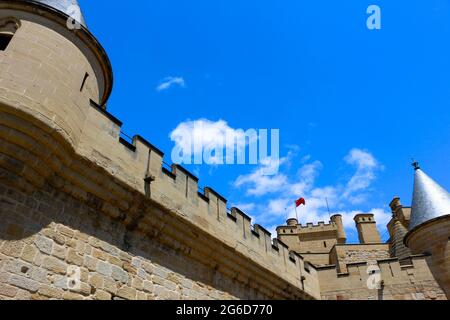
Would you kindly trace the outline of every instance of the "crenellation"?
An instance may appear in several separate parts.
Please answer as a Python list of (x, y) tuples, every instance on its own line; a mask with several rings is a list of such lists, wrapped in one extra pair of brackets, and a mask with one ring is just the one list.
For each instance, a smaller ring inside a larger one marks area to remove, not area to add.
[[(401, 266), (398, 258), (393, 258), (376, 261), (380, 271), (380, 278), (382, 281), (381, 289), (384, 295), (384, 299), (407, 299), (418, 293), (420, 286), (428, 286), (431, 292), (427, 294), (436, 298), (445, 299), (445, 295), (436, 283), (429, 269), (425, 267), (427, 257), (420, 254), (420, 256), (409, 257), (414, 261), (413, 265)], [(350, 293), (355, 299), (367, 299), (376, 294), (377, 289), (368, 289), (366, 284), (368, 280), (369, 274), (367, 274), (367, 262), (359, 262), (355, 263), (347, 264), (345, 273), (338, 273), (335, 265), (331, 265), (317, 268), (321, 282), (322, 297), (326, 299), (330, 299), (337, 294), (344, 292)], [(393, 296), (399, 292), (402, 296)]]
[(258, 224), (254, 224), (254, 229), (260, 236), (266, 252), (272, 252), (272, 248), (271, 243), (272, 245), (272, 240), (271, 233), (265, 229), (265, 228)]
[[(341, 297), (343, 289), (346, 296), (373, 297), (364, 286), (367, 279), (367, 261), (372, 260), (379, 265), (385, 286), (397, 295), (399, 286), (411, 289), (412, 283), (426, 284), (433, 288), (429, 293), (413, 292), (414, 297), (442, 297), (427, 266), (430, 257), (415, 256), (406, 261), (384, 259), (384, 244), (374, 243), (375, 236), (368, 240), (376, 248), (371, 251), (346, 248), (347, 262), (338, 252), (346, 238), (340, 215), (333, 216), (327, 224), (323, 221), (302, 225), (295, 219), (289, 219), (288, 226), (277, 227), (278, 239), (272, 239), (271, 233), (237, 208), (227, 209), (228, 200), (210, 187), (199, 190), (199, 178), (178, 164), (168, 166), (164, 161), (164, 153), (139, 135), (127, 139), (122, 132), (123, 123), (105, 109), (112, 83), (111, 65), (103, 49), (85, 28), (74, 33), (67, 30), (63, 16), (42, 8), (39, 16), (32, 8), (38, 4), (28, 5), (15, 1), (1, 1), (0, 6), (0, 19), (6, 15), (17, 17), (21, 25), (7, 52), (0, 52), (0, 202), (0, 215), (5, 223), (0, 225), (0, 298), (33, 299), (189, 299), (202, 298), (225, 299), (323, 299)], [(69, 266), (79, 269), (79, 288), (68, 289)], [(337, 266), (317, 267), (312, 260), (315, 254), (322, 265), (333, 263)], [(411, 241), (422, 242), (426, 239), (424, 234), (411, 237)], [(328, 261), (324, 256), (330, 257), (332, 250), (336, 251), (335, 261)], [(443, 236), (442, 230), (434, 230), (434, 236)], [(340, 270), (340, 264), (345, 264), (345, 270)]]
[(236, 221), (238, 226), (242, 233), (243, 238), (247, 238), (250, 237), (251, 225), (251, 218), (239, 209), (234, 207), (232, 208), (231, 209), (231, 215), (235, 217), (236, 217)]

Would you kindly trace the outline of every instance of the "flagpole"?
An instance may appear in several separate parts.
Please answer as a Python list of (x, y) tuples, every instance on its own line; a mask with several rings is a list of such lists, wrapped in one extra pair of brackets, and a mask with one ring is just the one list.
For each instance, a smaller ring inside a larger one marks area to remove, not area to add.
[(298, 208), (295, 204), (295, 209), (297, 221), (297, 224), (299, 222), (298, 213), (297, 209), (298, 211)]
[(331, 214), (329, 206), (328, 200), (326, 197), (325, 201), (326, 200), (327, 209), (328, 211), (329, 217), (331, 220)]

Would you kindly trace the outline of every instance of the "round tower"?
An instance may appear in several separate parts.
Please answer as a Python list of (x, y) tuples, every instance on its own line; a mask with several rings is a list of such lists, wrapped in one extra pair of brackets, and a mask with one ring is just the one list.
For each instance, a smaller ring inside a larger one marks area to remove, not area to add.
[(342, 215), (336, 214), (331, 217), (331, 222), (334, 223), (337, 228), (337, 240), (338, 244), (342, 244), (346, 243), (346, 235), (342, 219)]
[(38, 1), (18, 0), (1, 0), (0, 8), (0, 111), (13, 117), (37, 120), (36, 125), (43, 127), (47, 126), (61, 135), (74, 149), (80, 141), (82, 131), (92, 104), (104, 107), (112, 88), (112, 73), (109, 59), (99, 43), (86, 27), (78, 6), (76, 0), (42, 0)]
[(428, 254), (427, 262), (434, 277), (450, 300), (450, 197), (449, 193), (440, 186), (423, 172), (415, 162), (415, 176), (413, 200), (409, 230), (405, 237), (405, 243), (411, 250), (413, 254)]
[(298, 220), (295, 218), (289, 218), (286, 222), (288, 226), (297, 226), (298, 224)]

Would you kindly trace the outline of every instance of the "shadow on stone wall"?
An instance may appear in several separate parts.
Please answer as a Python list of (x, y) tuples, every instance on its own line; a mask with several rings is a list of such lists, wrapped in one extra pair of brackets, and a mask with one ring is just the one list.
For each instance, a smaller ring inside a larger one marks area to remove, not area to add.
[[(16, 160), (0, 154), (0, 252), (13, 259), (17, 259), (24, 254), (24, 247), (35, 247), (40, 255), (49, 256), (53, 255), (56, 247), (66, 249), (65, 263), (73, 263), (88, 270), (88, 257), (95, 255), (100, 259), (103, 253), (110, 265), (112, 259), (120, 259), (118, 264), (128, 275), (128, 284), (142, 272), (140, 268), (133, 265), (132, 257), (140, 257), (142, 261), (150, 263), (154, 273), (145, 276), (156, 286), (156, 278), (162, 287), (165, 284), (169, 275), (182, 279), (187, 287), (185, 292), (192, 290), (200, 291), (186, 298), (194, 298), (197, 294), (203, 297), (252, 299), (264, 297), (253, 289), (191, 258), (187, 254), (161, 244), (157, 237), (151, 238), (139, 232), (127, 230), (122, 222), (108, 217), (68, 195), (56, 190), (48, 182), (43, 189), (36, 190), (22, 178), (4, 169), (14, 165), (18, 169), (24, 165)], [(171, 288), (175, 291), (181, 291), (182, 285), (178, 283), (178, 288)], [(126, 285), (122, 282), (116, 280), (119, 285)], [(0, 256), (0, 270), (3, 263)], [(32, 263), (36, 265), (36, 257)], [(70, 253), (76, 255), (70, 258)], [(97, 265), (97, 270), (90, 272), (99, 272)], [(172, 286), (172, 282), (166, 284)]]

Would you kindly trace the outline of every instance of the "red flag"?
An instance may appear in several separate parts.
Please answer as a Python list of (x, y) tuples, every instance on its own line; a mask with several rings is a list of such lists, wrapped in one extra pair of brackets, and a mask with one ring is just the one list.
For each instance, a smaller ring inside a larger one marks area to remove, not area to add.
[(306, 205), (306, 202), (304, 198), (301, 198), (295, 201), (296, 207), (299, 207), (301, 205)]

